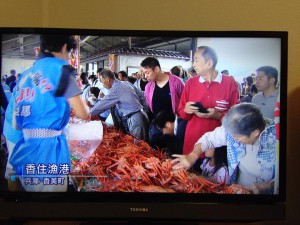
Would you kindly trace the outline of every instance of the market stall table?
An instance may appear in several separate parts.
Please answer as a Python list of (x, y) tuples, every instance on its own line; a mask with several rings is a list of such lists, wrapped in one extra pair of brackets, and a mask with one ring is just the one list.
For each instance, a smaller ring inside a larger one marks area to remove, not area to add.
[(173, 170), (171, 160), (163, 151), (151, 148), (148, 143), (123, 133), (112, 126), (108, 126), (102, 122), (103, 130), (103, 138), (101, 143), (88, 158), (78, 157), (78, 152), (82, 152), (82, 156), (90, 147), (88, 142), (80, 142), (70, 145), (72, 167), (72, 171), (70, 175), (77, 190), (87, 192), (161, 192), (202, 193), (233, 194), (249, 194), (249, 191), (238, 185), (227, 186), (221, 183), (214, 183), (206, 179), (199, 175), (183, 170)]

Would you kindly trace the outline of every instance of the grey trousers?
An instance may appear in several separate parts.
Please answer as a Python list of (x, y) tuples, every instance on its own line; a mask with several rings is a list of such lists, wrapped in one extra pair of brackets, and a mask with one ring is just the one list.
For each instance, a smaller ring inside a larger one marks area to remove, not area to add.
[(148, 141), (149, 137), (149, 120), (147, 115), (145, 112), (141, 111), (132, 115), (129, 119), (128, 117), (127, 123), (130, 134), (131, 134), (136, 137), (137, 137), (142, 140), (147, 141)]

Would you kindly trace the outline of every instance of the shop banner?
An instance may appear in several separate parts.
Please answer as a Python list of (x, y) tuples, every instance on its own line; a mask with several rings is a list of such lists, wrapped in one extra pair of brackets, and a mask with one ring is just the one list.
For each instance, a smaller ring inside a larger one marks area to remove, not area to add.
[(35, 47), (34, 50), (34, 54), (36, 58), (37, 58), (40, 51), (40, 47)]
[(111, 71), (114, 71), (114, 59), (115, 57), (114, 56), (116, 55), (112, 54), (109, 54), (109, 67)]
[(79, 58), (80, 50), (79, 52), (80, 48), (80, 36), (76, 35), (74, 37), (76, 41), (77, 48), (75, 49), (76, 50), (72, 49), (69, 57), (69, 64), (73, 67), (78, 70), (79, 68)]

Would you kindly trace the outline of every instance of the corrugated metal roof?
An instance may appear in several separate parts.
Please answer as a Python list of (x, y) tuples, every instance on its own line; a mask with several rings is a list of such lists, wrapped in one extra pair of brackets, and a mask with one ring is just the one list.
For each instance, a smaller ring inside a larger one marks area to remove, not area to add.
[(134, 48), (125, 47), (121, 47), (123, 48), (115, 49), (109, 52), (109, 54), (120, 54), (139, 55), (149, 56), (160, 57), (164, 57), (169, 58), (180, 59), (189, 60), (189, 57), (188, 57), (180, 52), (174, 51), (159, 50), (155, 49), (141, 48), (132, 47)]

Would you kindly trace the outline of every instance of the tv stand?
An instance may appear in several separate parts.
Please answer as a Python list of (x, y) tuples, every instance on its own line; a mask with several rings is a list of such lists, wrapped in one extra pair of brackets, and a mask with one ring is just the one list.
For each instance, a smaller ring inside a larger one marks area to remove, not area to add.
[(200, 223), (193, 222), (189, 223), (185, 222), (171, 222), (166, 220), (165, 222), (161, 222), (148, 220), (130, 220), (128, 221), (113, 221), (109, 222), (99, 221), (88, 221), (80, 223), (80, 225), (200, 225)]
[[(201, 225), (201, 223), (192, 222), (192, 223), (181, 222), (181, 223), (175, 222), (177, 223), (173, 223), (169, 221), (161, 222), (157, 222), (142, 220), (134, 220), (130, 221), (72, 221), (59, 221), (63, 224), (74, 225)], [(47, 224), (52, 225), (57, 224), (58, 221), (53, 221), (45, 222), (47, 221), (37, 221), (25, 219), (21, 219), (11, 218), (10, 219), (2, 220), (0, 218), (0, 224), (7, 225), (27, 225), (27, 223), (31, 225), (39, 225), (44, 222)]]
[(229, 225), (227, 224), (245, 225), (249, 224), (250, 225), (286, 225), (286, 221), (284, 220), (259, 221), (253, 222), (255, 221), (230, 221), (232, 222), (224, 221), (206, 221), (208, 220), (203, 221), (193, 222), (180, 221), (174, 222), (172, 219), (171, 221), (167, 220), (156, 220), (154, 221), (150, 219), (148, 220), (142, 219), (140, 220), (138, 219), (126, 221), (127, 220), (121, 221), (95, 220), (90, 220), (92, 221), (86, 220), (87, 221), (81, 220), (66, 220), (66, 218), (61, 221), (55, 220), (47, 220), (37, 219), (39, 220), (26, 219), (12, 218), (3, 220), (3, 218), (0, 218), (0, 224), (7, 225), (39, 225), (43, 224), (48, 225), (102, 225)]
[(7, 225), (23, 225), (27, 223), (28, 222), (30, 221), (27, 219), (23, 219), (9, 218), (11, 219), (6, 219), (4, 220), (0, 219), (0, 224)]

